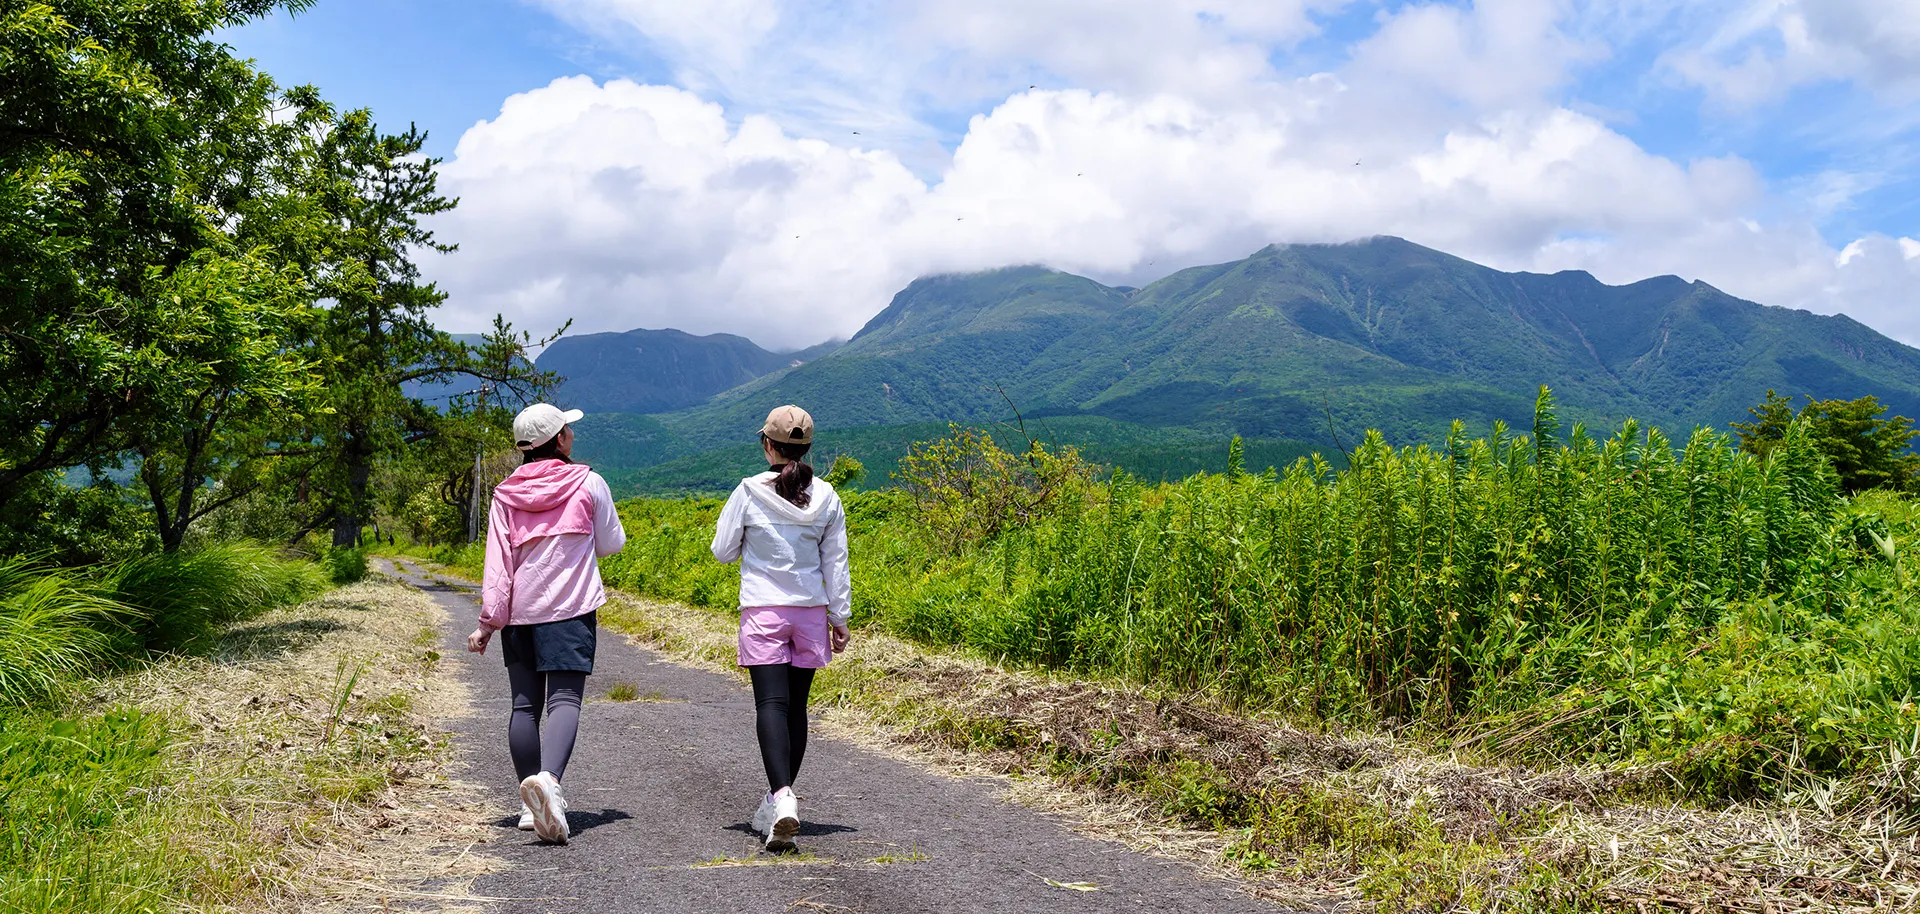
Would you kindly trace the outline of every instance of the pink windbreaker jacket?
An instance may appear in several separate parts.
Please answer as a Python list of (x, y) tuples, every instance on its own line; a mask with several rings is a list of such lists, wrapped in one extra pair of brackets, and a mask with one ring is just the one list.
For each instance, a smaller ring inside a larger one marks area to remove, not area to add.
[(520, 466), (494, 490), (486, 540), (480, 625), (488, 630), (567, 619), (595, 610), (607, 601), (596, 558), (614, 554), (625, 546), (625, 534), (605, 480), (586, 466), (552, 459)]

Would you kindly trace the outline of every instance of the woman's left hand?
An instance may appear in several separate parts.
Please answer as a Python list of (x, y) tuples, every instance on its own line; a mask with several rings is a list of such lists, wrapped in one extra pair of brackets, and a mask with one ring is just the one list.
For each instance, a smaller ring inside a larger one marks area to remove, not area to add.
[(484, 654), (493, 632), (483, 627), (477, 627), (469, 636), (467, 640), (467, 648), (470, 652)]
[(846, 624), (833, 624), (831, 628), (831, 649), (837, 653), (844, 652), (850, 643), (850, 630)]

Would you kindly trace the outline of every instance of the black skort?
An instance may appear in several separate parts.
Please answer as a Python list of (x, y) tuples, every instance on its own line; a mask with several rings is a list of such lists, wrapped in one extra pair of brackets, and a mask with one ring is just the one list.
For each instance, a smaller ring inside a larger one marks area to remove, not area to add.
[(498, 632), (503, 655), (506, 665), (525, 664), (540, 672), (563, 671), (592, 672), (597, 638), (597, 612), (589, 612), (579, 616), (545, 623), (506, 626)]

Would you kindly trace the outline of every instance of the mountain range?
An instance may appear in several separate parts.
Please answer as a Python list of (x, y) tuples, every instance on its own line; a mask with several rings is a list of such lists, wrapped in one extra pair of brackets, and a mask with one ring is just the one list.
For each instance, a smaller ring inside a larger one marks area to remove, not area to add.
[(728, 334), (697, 336), (673, 329), (638, 329), (622, 333), (598, 333), (564, 337), (545, 348), (535, 364), (566, 379), (555, 393), (555, 400), (583, 410), (647, 414), (667, 412), (697, 405), (720, 393), (778, 370), (797, 367), (835, 350), (843, 341), (831, 341), (802, 351), (778, 353), (765, 350), (744, 337)]
[(1920, 353), (1848, 318), (1760, 305), (1671, 275), (1613, 287), (1584, 272), (1505, 273), (1396, 238), (1380, 237), (1354, 243), (1270, 246), (1241, 261), (1190, 268), (1136, 290), (1033, 266), (917, 279), (845, 344), (805, 353), (771, 354), (739, 337), (692, 337), (672, 331), (601, 334), (556, 342), (538, 363), (569, 377), (558, 400), (590, 410), (655, 414), (642, 423), (654, 463), (748, 440), (770, 406), (793, 401), (812, 411), (822, 430), (935, 422), (991, 423), (1018, 414), (1040, 423), (1095, 419), (1138, 430), (1141, 440), (1241, 437), (1329, 443), (1376, 427), (1401, 444), (1435, 439), (1454, 418), (1482, 428), (1495, 419), (1524, 426), (1539, 384), (1554, 388), (1566, 418), (1606, 429), (1631, 416), (1674, 433), (1743, 419), (1768, 389), (1823, 398), (1875, 395), (1901, 415), (1920, 416)]

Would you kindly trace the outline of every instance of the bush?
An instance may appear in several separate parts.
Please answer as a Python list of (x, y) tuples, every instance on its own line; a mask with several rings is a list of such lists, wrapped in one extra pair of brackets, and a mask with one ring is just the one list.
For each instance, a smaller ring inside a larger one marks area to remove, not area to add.
[(115, 599), (140, 613), (143, 646), (150, 651), (185, 652), (204, 645), (225, 627), (277, 606), (305, 599), (324, 588), (320, 570), (311, 563), (285, 558), (267, 547), (245, 544), (220, 544), (180, 553), (147, 555), (121, 563), (109, 573), (107, 590)]
[(323, 553), (322, 562), (327, 574), (332, 582), (337, 585), (345, 585), (359, 582), (367, 576), (369, 568), (366, 550), (358, 547), (331, 547)]
[(122, 488), (108, 481), (81, 488), (67, 485), (57, 473), (43, 473), (22, 484), (0, 513), (0, 555), (32, 555), (58, 566), (73, 567), (115, 562), (159, 548), (151, 515)]
[(1094, 471), (1071, 446), (1054, 453), (1035, 441), (1022, 457), (999, 448), (987, 432), (952, 425), (948, 438), (914, 445), (900, 463), (896, 478), (914, 503), (919, 522), (943, 548), (952, 553), (991, 538), (1005, 528), (1030, 523), (1054, 508), (1058, 503), (1085, 491)]

